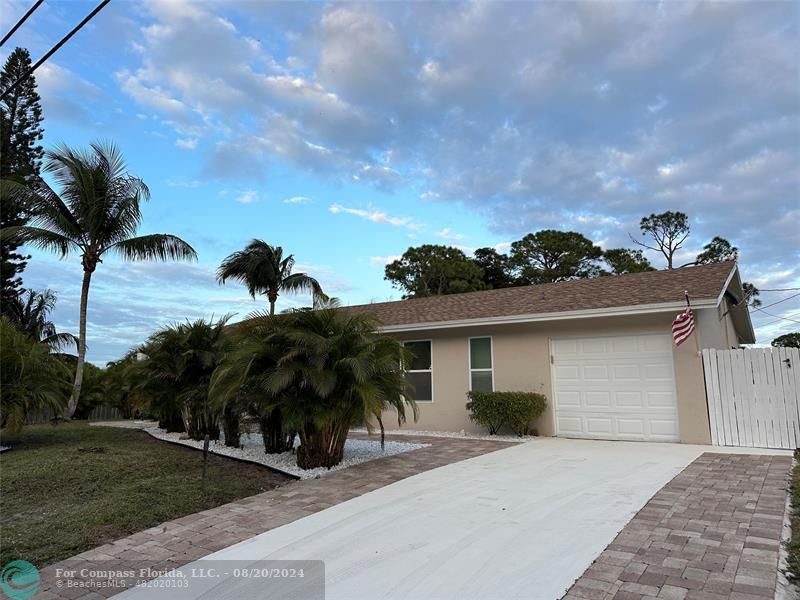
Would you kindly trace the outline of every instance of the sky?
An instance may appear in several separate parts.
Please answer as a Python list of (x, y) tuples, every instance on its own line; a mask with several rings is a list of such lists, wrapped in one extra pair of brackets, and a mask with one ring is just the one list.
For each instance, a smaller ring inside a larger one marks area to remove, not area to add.
[[(267, 305), (264, 299), (251, 300), (241, 284), (217, 285), (214, 271), (223, 258), (256, 237), (294, 253), (298, 269), (318, 277), (327, 292), (348, 304), (400, 298), (401, 293), (382, 278), (384, 265), (414, 245), (443, 242), (466, 250), (493, 245), (502, 251), (526, 233), (547, 228), (580, 231), (604, 247), (630, 246), (642, 216), (667, 210), (685, 211), (691, 218), (692, 232), (681, 258), (689, 262), (714, 235), (722, 235), (739, 247), (743, 278), (766, 290), (800, 288), (800, 2), (629, 2), (335, 3), (207, 1), (138, 2), (114, 0), (36, 73), (44, 111), (45, 147), (63, 143), (81, 148), (96, 140), (113, 140), (126, 155), (130, 171), (147, 182), (153, 197), (145, 207), (141, 233), (174, 233), (186, 239), (200, 254), (197, 263), (124, 263), (110, 259), (100, 265), (93, 280), (88, 317), (88, 359), (98, 364), (118, 358), (159, 327), (186, 319), (234, 314), (236, 320)], [(23, 276), (26, 288), (52, 288), (60, 298), (53, 318), (61, 330), (77, 332), (80, 263), (35, 251)], [(46, 1), (0, 51), (2, 61), (16, 45), (28, 47), (35, 61), (94, 7), (94, 3)], [(759, 344), (800, 327), (800, 298), (797, 291), (765, 291), (764, 310), (752, 314)], [(7, 31), (32, 1), (0, 0), (0, 28)], [(306, 297), (281, 297), (278, 309), (309, 304)]]

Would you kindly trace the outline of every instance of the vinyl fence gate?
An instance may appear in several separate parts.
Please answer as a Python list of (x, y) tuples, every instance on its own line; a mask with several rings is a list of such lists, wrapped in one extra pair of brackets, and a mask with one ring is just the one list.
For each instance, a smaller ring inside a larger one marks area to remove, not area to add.
[(800, 447), (800, 348), (759, 348), (727, 350), (703, 349), (702, 355), (712, 441), (713, 445), (793, 449)]

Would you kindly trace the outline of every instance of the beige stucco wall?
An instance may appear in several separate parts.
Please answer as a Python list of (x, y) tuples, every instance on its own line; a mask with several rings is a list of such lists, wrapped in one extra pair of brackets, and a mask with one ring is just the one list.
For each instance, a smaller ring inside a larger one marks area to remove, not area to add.
[[(469, 384), (468, 339), (475, 336), (492, 336), (495, 391), (533, 391), (543, 393), (548, 399), (547, 411), (534, 424), (540, 435), (553, 435), (555, 430), (550, 369), (550, 339), (554, 337), (619, 335), (645, 333), (669, 333), (674, 313), (649, 314), (621, 317), (589, 318), (560, 321), (423, 331), (395, 335), (404, 341), (432, 339), (433, 385), (433, 402), (419, 402), (420, 417), (416, 424), (410, 423), (404, 427), (423, 430), (454, 431), (482, 431), (470, 421), (465, 406)], [(710, 443), (710, 438), (702, 366), (694, 341), (690, 340), (673, 352), (681, 438), (685, 443)], [(723, 321), (710, 319), (703, 325), (715, 343), (725, 340)], [(397, 427), (396, 419), (386, 418), (386, 427)]]

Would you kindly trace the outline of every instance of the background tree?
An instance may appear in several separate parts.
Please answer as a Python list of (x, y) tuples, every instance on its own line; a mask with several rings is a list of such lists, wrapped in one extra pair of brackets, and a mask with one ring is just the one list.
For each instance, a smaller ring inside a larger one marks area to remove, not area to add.
[(56, 352), (77, 344), (78, 340), (71, 334), (57, 332), (55, 324), (50, 321), (50, 313), (54, 309), (57, 297), (53, 291), (46, 289), (42, 292), (28, 290), (22, 295), (15, 296), (8, 300), (4, 311), (7, 317), (14, 322), (18, 329), (27, 334), (33, 339), (46, 345), (51, 351)]
[(414, 298), (475, 291), (485, 289), (482, 269), (459, 249), (442, 245), (425, 245), (409, 248), (402, 256), (385, 267), (385, 279), (404, 292), (403, 298)]
[(488, 247), (486, 248), (480, 248), (474, 251), (472, 260), (483, 272), (483, 280), (487, 288), (492, 289), (497, 289), (509, 287), (515, 285), (515, 279), (510, 267), (508, 255), (500, 253), (493, 248)]
[(668, 211), (663, 213), (650, 215), (641, 219), (640, 226), (642, 236), (649, 237), (652, 241), (648, 243), (637, 240), (631, 236), (633, 242), (645, 248), (659, 252), (665, 257), (668, 269), (674, 268), (674, 257), (690, 234), (690, 226), (688, 217), (684, 212)]
[(703, 247), (703, 252), (698, 254), (694, 263), (698, 265), (738, 260), (738, 248), (734, 246), (727, 240), (719, 236), (715, 236), (710, 242)]
[[(44, 151), (40, 143), (43, 137), (41, 104), (35, 77), (30, 75), (0, 102), (0, 179), (11, 179), (20, 183), (30, 182), (33, 178), (38, 176)], [(19, 293), (22, 281), (19, 276), (25, 268), (30, 257), (16, 252), (21, 244), (14, 240), (0, 240), (0, 307)], [(31, 66), (30, 54), (26, 49), (16, 48), (8, 57), (0, 74), (0, 91), (6, 90), (26, 73)], [(24, 225), (27, 218), (27, 207), (19, 195), (0, 195), (0, 229)]]
[(800, 332), (792, 332), (787, 334), (782, 335), (772, 340), (771, 345), (774, 347), (800, 348)]
[(619, 248), (605, 250), (603, 254), (603, 259), (611, 269), (611, 273), (615, 275), (653, 271), (655, 270), (649, 261), (643, 254), (642, 250)]
[(551, 230), (543, 230), (528, 234), (518, 241), (511, 243), (510, 262), (517, 272), (519, 281), (525, 285), (545, 283), (596, 276), (601, 273), (596, 261), (603, 255), (602, 249), (580, 233)]
[(31, 188), (3, 180), (0, 193), (17, 194), (29, 198), (32, 225), (6, 228), (2, 232), (2, 236), (58, 253), (62, 258), (72, 254), (80, 255), (83, 268), (83, 278), (80, 302), (78, 357), (73, 391), (67, 405), (66, 418), (72, 418), (80, 396), (86, 352), (86, 327), (88, 302), (91, 280), (95, 270), (104, 257), (111, 254), (130, 261), (196, 259), (195, 249), (178, 237), (170, 234), (135, 235), (142, 219), (140, 203), (149, 199), (149, 190), (142, 180), (129, 174), (122, 155), (114, 145), (94, 143), (89, 151), (79, 151), (63, 146), (47, 153), (45, 169), (60, 187), (61, 197), (39, 178)]
[(254, 239), (242, 250), (235, 252), (224, 259), (217, 271), (218, 283), (223, 284), (229, 279), (235, 279), (245, 284), (251, 297), (255, 300), (256, 294), (266, 295), (268, 299), (270, 314), (274, 315), (276, 302), (281, 292), (296, 293), (306, 292), (312, 294), (314, 304), (327, 299), (318, 281), (307, 273), (292, 273), (295, 263), (293, 255), (283, 256), (283, 247), (271, 245), (262, 240)]
[(70, 375), (67, 368), (48, 348), (17, 328), (7, 317), (3, 316), (0, 320), (0, 371), (3, 377), (2, 390), (0, 390), (0, 427), (15, 431), (21, 429), (30, 413), (49, 409), (56, 412), (61, 410), (70, 387)]

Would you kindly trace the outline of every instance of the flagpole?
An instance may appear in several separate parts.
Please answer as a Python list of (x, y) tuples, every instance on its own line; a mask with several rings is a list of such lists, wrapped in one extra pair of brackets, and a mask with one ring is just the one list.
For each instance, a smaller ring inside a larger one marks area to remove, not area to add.
[[(695, 344), (698, 357), (702, 357), (702, 354), (699, 346), (697, 322), (695, 319), (695, 324), (694, 331), (691, 333), (695, 340)], [(688, 290), (684, 290), (684, 294), (686, 302), (687, 308), (692, 309), (688, 292)]]

